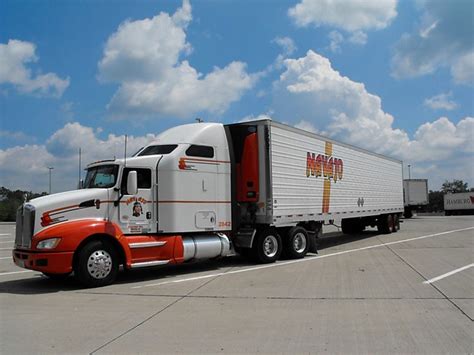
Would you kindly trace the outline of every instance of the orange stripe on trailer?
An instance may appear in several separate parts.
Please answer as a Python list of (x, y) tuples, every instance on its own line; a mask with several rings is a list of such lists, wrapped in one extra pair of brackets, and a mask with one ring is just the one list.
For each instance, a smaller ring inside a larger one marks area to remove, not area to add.
[[(328, 178), (324, 180), (323, 198), (322, 205), (322, 211), (323, 213), (327, 213), (329, 212), (330, 202), (330, 196), (331, 184), (329, 176)], [(333, 147), (331, 142), (325, 142), (325, 155), (329, 157), (330, 156), (332, 156)]]

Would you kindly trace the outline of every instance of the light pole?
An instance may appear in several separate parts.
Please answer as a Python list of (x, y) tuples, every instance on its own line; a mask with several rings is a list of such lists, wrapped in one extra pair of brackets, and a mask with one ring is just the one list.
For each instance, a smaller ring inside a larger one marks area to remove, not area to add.
[(55, 168), (53, 167), (47, 167), (49, 170), (49, 194), (51, 194), (51, 171)]
[(411, 166), (412, 165), (408, 164), (408, 171), (409, 179), (411, 179), (411, 168), (410, 170)]

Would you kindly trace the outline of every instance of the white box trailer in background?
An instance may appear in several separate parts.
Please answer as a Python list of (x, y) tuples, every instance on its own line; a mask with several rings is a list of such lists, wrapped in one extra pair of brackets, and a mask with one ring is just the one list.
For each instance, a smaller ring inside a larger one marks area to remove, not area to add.
[(428, 179), (403, 179), (404, 203), (404, 218), (411, 218), (413, 214), (413, 210), (416, 210), (428, 205), (429, 201), (428, 190)]
[(445, 215), (470, 215), (474, 214), (474, 192), (465, 192), (461, 193), (449, 193), (444, 195), (444, 205)]
[(18, 210), (15, 246), (12, 257), (18, 266), (39, 271), (50, 277), (65, 277), (72, 272), (85, 286), (103, 286), (113, 282), (121, 265), (126, 269), (179, 263), (221, 257), (237, 252), (261, 263), (275, 262), (283, 252), (287, 258), (302, 258), (310, 251), (315, 252), (323, 224), (340, 220), (343, 233), (360, 233), (367, 226), (377, 226), (381, 233), (397, 232), (403, 207), (402, 162), (269, 120), (258, 120), (234, 124), (198, 123), (174, 127), (160, 134), (157, 140), (137, 152), (132, 158), (96, 162), (88, 165), (84, 189), (47, 196), (29, 201)]

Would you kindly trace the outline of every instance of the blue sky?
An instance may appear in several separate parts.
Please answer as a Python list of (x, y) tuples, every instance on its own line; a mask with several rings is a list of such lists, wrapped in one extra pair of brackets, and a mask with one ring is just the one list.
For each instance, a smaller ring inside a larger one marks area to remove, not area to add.
[(48, 188), (48, 166), (54, 166), (53, 191), (72, 189), (77, 182), (77, 151), (81, 146), (85, 162), (122, 154), (124, 134), (130, 135), (131, 150), (145, 144), (166, 128), (203, 118), (207, 121), (233, 122), (259, 117), (267, 117), (401, 159), (412, 166), (412, 177), (429, 178), (431, 189), (438, 189), (444, 180), (463, 179), (474, 187), (473, 155), (474, 149), (473, 86), (474, 82), (473, 3), (467, 0), (441, 1), (352, 0), (244, 1), (5, 1), (0, 2), (0, 119), (0, 185), (43, 192)]

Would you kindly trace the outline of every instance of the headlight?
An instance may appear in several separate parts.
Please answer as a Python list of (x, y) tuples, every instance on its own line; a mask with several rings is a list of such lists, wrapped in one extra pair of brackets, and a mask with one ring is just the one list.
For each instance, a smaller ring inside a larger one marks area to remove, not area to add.
[(51, 239), (47, 239), (40, 241), (37, 245), (37, 249), (54, 249), (59, 243), (61, 239), (62, 238), (49, 238)]

